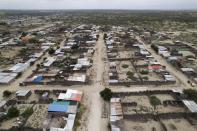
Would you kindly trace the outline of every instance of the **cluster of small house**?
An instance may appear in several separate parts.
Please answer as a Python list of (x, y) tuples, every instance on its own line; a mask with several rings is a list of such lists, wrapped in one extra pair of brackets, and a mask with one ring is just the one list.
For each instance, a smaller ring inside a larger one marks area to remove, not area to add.
[(41, 46), (41, 48), (35, 50), (35, 52), (28, 56), (26, 56), (25, 60), (22, 61), (17, 63), (8, 69), (4, 70), (0, 72), (0, 84), (8, 84), (15, 80), (17, 77), (18, 76), (19, 76), (26, 70), (31, 66), (39, 59), (42, 57), (47, 50), (48, 49), (50, 48), (51, 44), (55, 44), (53, 43), (42, 43)]
[(82, 96), (83, 95), (82, 92), (75, 90), (68, 89), (66, 93), (60, 93), (57, 100), (54, 100), (48, 107), (48, 114), (47, 118), (43, 123), (44, 128), (46, 129), (50, 129), (50, 131), (73, 131), (73, 129), (77, 113), (79, 104), (81, 102)]
[(81, 25), (81, 26), (75, 28), (68, 33), (69, 37), (62, 41), (59, 48), (55, 49), (54, 53), (47, 57), (33, 73), (32, 75), (27, 78), (24, 82), (24, 84), (56, 84), (84, 84), (88, 83), (89, 79), (90, 72), (89, 69), (92, 65), (92, 57), (95, 51), (94, 47), (98, 38), (97, 32), (98, 32), (97, 28), (98, 27)]
[[(166, 70), (164, 65), (157, 61), (146, 48), (143, 43), (138, 40), (137, 37), (136, 33), (134, 31), (130, 30), (131, 31), (113, 31), (107, 34), (105, 39), (107, 48), (107, 52), (109, 63), (109, 84), (113, 84), (120, 83), (128, 81), (127, 78), (121, 78), (120, 74), (126, 74), (126, 72), (121, 72), (121, 67), (118, 66), (119, 62), (123, 64), (128, 63), (125, 68), (128, 68), (128, 72), (133, 72), (133, 77), (134, 81), (138, 82), (147, 81), (156, 81), (163, 82), (164, 84), (168, 82), (171, 83), (175, 83), (176, 81), (174, 77)], [(153, 76), (152, 78), (150, 77)]]
[(121, 99), (119, 98), (111, 98), (110, 103), (110, 117), (111, 131), (121, 131), (121, 128), (120, 127), (116, 125), (116, 121), (117, 122), (123, 119), (123, 112), (121, 103)]
[[(37, 102), (37, 100), (35, 100), (34, 105), (38, 104), (41, 105), (46, 105), (47, 107), (45, 114), (40, 114), (46, 117), (39, 121), (41, 126), (42, 127), (38, 127), (41, 128), (52, 131), (73, 131), (77, 113), (78, 111), (79, 105), (82, 99), (83, 94), (82, 92), (77, 90), (68, 89), (65, 91), (55, 91), (57, 92), (55, 96), (59, 96), (57, 98), (53, 98), (48, 101), (47, 102), (47, 98), (50, 98), (49, 93), (50, 92), (46, 92), (42, 93), (42, 95)], [(32, 91), (30, 90), (18, 90), (15, 94), (14, 98), (11, 99), (7, 99), (0, 101), (0, 111), (3, 112), (7, 112), (8, 108), (12, 106), (14, 106), (18, 108), (20, 105), (24, 105), (31, 106), (32, 104), (32, 98), (30, 102), (29, 99), (32, 95)], [(4, 116), (7, 113), (2, 113), (0, 116), (0, 120), (4, 122), (6, 120)], [(46, 101), (45, 102), (44, 104), (40, 99), (41, 98)], [(21, 125), (21, 121), (18, 126), (28, 126), (26, 125)], [(31, 125), (31, 121), (27, 119), (26, 121), (30, 122)], [(31, 114), (34, 115), (36, 114)], [(18, 119), (21, 117), (17, 118)]]
[(167, 44), (152, 45), (152, 47), (156, 52), (167, 60), (167, 62), (171, 63), (174, 66), (179, 70), (181, 71), (187, 76), (195, 83), (197, 83), (197, 74), (196, 59), (197, 51), (196, 49), (181, 42), (177, 41), (176, 40), (174, 44)]

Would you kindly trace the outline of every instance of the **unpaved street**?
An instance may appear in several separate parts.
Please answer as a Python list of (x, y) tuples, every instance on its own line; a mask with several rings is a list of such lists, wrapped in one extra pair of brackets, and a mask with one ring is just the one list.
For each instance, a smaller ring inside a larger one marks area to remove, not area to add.
[(88, 131), (104, 131), (108, 129), (106, 128), (108, 127), (100, 125), (102, 124), (101, 114), (102, 108), (102, 101), (100, 97), (99, 93), (103, 88), (104, 90), (103, 81), (103, 76), (105, 64), (102, 58), (103, 58), (106, 56), (106, 52), (103, 38), (103, 34), (100, 34), (99, 40), (98, 41), (96, 45), (96, 51), (94, 55), (94, 60), (93, 69), (95, 70), (96, 74), (92, 87), (93, 88), (95, 88), (95, 90), (89, 94), (89, 97), (91, 101), (90, 110), (90, 112), (88, 120)]

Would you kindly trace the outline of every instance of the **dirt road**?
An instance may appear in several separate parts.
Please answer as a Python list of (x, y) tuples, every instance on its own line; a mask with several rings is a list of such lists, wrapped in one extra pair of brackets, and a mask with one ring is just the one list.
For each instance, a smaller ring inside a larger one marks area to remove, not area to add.
[(106, 57), (106, 52), (103, 38), (103, 34), (100, 34), (99, 40), (98, 41), (96, 45), (96, 51), (94, 55), (94, 62), (93, 67), (96, 73), (96, 75), (93, 83), (92, 88), (95, 88), (94, 91), (89, 94), (89, 98), (91, 99), (90, 112), (88, 120), (89, 120), (88, 125), (88, 131), (106, 131), (107, 129), (107, 127), (102, 125), (101, 110), (102, 112), (102, 100), (100, 97), (99, 92), (104, 89), (103, 82), (103, 75), (105, 71), (104, 70), (105, 64), (103, 60), (104, 57)]

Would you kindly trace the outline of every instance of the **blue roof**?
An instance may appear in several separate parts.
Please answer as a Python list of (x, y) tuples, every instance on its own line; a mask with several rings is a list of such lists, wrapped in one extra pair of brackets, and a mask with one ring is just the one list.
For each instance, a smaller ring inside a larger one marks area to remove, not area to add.
[(50, 104), (48, 108), (48, 112), (65, 112), (66, 113), (68, 109), (68, 105), (56, 104)]
[(36, 77), (33, 81), (34, 83), (38, 83), (42, 81), (44, 79), (43, 76), (40, 76)]

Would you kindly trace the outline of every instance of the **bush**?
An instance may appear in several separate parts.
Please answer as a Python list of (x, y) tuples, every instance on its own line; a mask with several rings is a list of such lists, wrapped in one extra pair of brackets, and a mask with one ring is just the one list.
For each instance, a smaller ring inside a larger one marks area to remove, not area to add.
[(6, 89), (3, 93), (3, 97), (8, 97), (13, 93), (11, 92), (7, 90)]
[(123, 68), (127, 68), (130, 67), (126, 64), (122, 65)]
[(147, 80), (150, 79), (146, 76), (142, 77), (143, 80)]
[(32, 106), (31, 108), (27, 108), (21, 115), (25, 118), (27, 118), (33, 114), (33, 111), (34, 113)]
[(149, 71), (147, 70), (143, 70), (139, 72), (142, 74), (144, 74), (144, 75), (149, 73)]
[(150, 95), (149, 100), (152, 106), (153, 105), (154, 107), (161, 104), (161, 101), (155, 96), (151, 96)]
[(186, 96), (190, 99), (195, 101), (196, 103), (197, 101), (197, 90), (191, 89), (186, 89), (183, 91)]
[(20, 111), (15, 107), (10, 107), (8, 110), (7, 117), (10, 118), (18, 117), (20, 113)]
[(39, 40), (35, 38), (32, 38), (27, 41), (30, 43), (39, 43)]
[(134, 73), (130, 71), (129, 71), (126, 73), (128, 78), (132, 79), (134, 75)]
[(112, 97), (112, 93), (111, 89), (107, 88), (104, 89), (104, 90), (100, 92), (100, 96), (106, 101), (110, 101), (111, 97)]
[(55, 53), (55, 49), (51, 48), (48, 50), (49, 55), (50, 54), (51, 55)]
[(151, 47), (154, 51), (158, 53), (158, 47), (154, 44), (152, 44)]

